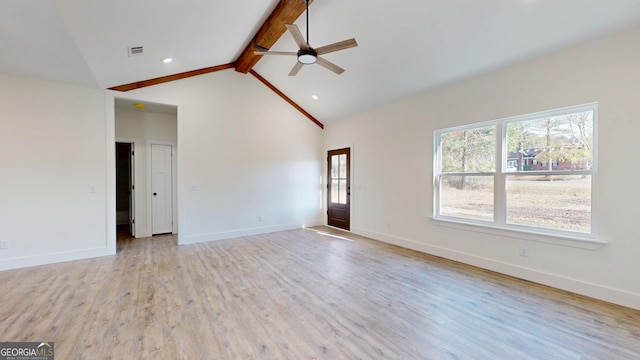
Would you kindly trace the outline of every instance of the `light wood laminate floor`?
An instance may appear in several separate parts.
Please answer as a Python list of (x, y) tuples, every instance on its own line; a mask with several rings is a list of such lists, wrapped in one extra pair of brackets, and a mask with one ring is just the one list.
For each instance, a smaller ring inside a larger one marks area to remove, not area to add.
[(321, 228), (291, 231), (178, 247), (174, 235), (121, 241), (116, 256), (0, 272), (0, 341), (55, 341), (56, 359), (447, 359), (640, 359), (640, 311), (624, 308), (348, 234)]

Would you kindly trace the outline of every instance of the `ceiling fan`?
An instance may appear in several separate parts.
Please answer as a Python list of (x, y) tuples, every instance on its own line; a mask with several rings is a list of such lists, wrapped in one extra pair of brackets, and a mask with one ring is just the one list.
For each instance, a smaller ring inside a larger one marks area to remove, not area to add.
[(339, 75), (346, 70), (329, 61), (319, 56), (333, 52), (357, 46), (357, 41), (353, 38), (338, 42), (315, 49), (309, 45), (309, 0), (301, 0), (306, 2), (306, 11), (307, 37), (306, 42), (298, 27), (294, 24), (287, 24), (285, 25), (300, 49), (296, 52), (272, 51), (255, 51), (254, 53), (258, 55), (293, 55), (297, 56), (297, 62), (289, 73), (288, 76), (295, 76), (301, 69), (305, 65), (311, 65), (316, 63)]

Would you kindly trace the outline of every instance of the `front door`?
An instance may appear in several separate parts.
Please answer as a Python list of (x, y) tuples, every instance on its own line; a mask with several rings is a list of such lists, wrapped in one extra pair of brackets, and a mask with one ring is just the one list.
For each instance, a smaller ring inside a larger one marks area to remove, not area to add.
[(172, 145), (151, 144), (151, 167), (152, 216), (152, 234), (156, 234), (171, 233), (173, 229), (173, 221), (172, 166)]
[(328, 152), (328, 212), (328, 225), (348, 230), (350, 230), (350, 148), (334, 150)]

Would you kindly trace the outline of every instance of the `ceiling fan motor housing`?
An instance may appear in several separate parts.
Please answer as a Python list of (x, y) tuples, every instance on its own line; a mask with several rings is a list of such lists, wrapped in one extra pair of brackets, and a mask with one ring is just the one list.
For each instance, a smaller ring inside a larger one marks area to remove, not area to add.
[(310, 48), (306, 50), (302, 49), (298, 50), (297, 56), (298, 62), (304, 64), (304, 65), (308, 65), (316, 63), (317, 59), (317, 54), (315, 50), (311, 48)]
[(323, 55), (356, 46), (358, 45), (354, 38), (338, 42), (320, 47), (316, 50), (309, 46), (309, 13), (308, 4), (313, 0), (301, 0), (306, 2), (307, 32), (306, 40), (297, 25), (293, 24), (285, 24), (285, 26), (297, 44), (300, 49), (296, 52), (273, 51), (265, 50), (253, 52), (258, 55), (295, 55), (297, 58), (297, 62), (289, 73), (289, 76), (295, 76), (304, 65), (318, 64), (339, 75), (346, 71), (328, 60), (317, 55)]

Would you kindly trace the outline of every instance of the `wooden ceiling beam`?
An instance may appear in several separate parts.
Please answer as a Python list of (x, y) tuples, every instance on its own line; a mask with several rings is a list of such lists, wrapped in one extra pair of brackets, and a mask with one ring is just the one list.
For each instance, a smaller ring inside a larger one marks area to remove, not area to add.
[[(249, 72), (262, 56), (254, 54), (255, 49), (254, 44), (266, 49), (270, 49), (280, 37), (286, 32), (286, 28), (285, 24), (293, 24), (297, 19), (306, 9), (306, 4), (305, 0), (281, 0), (276, 7), (254, 36), (253, 40), (249, 43), (236, 61), (232, 63), (214, 66), (161, 77), (117, 86), (109, 88), (110, 90), (123, 91), (123, 92), (195, 76), (217, 71), (233, 68), (237, 71), (245, 74)], [(313, 4), (313, 0), (309, 0), (309, 4)]]
[[(296, 103), (263, 77), (252, 69), (255, 64), (260, 60), (262, 56), (253, 54), (256, 49), (255, 45), (269, 50), (275, 43), (286, 31), (286, 24), (293, 24), (306, 9), (306, 4), (305, 0), (281, 0), (276, 7), (235, 62), (161, 77), (117, 86), (109, 88), (110, 90), (123, 91), (123, 92), (204, 74), (233, 68), (237, 71), (245, 74), (250, 73), (265, 85), (322, 129), (324, 129), (324, 125), (318, 120)], [(313, 0), (309, 0), (309, 4), (313, 4)]]
[(124, 92), (140, 88), (146, 87), (163, 83), (182, 79), (218, 71), (234, 68), (236, 64), (234, 63), (230, 63), (228, 64), (218, 65), (216, 66), (199, 69), (171, 75), (156, 78), (132, 83), (128, 84), (121, 85), (109, 88), (111, 90), (120, 91)]
[[(236, 61), (236, 71), (247, 74), (260, 59), (263, 55), (255, 55), (254, 51), (258, 50), (253, 46), (255, 45), (263, 48), (270, 49), (275, 43), (286, 31), (285, 24), (293, 24), (306, 9), (306, 2), (303, 0), (281, 0), (274, 10), (261, 27)], [(310, 0), (309, 5), (314, 2)]]

